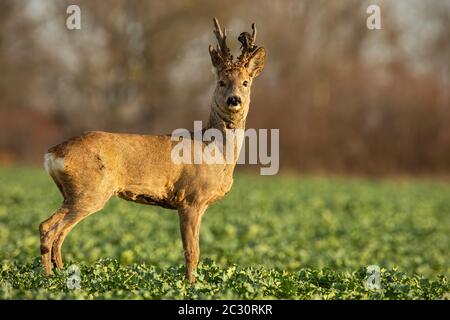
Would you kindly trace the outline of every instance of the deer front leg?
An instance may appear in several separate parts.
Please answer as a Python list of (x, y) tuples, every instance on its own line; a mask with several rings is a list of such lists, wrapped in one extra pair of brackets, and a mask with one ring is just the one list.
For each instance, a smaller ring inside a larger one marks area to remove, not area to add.
[(200, 252), (199, 241), (199, 235), (202, 215), (206, 209), (206, 206), (190, 206), (179, 209), (180, 227), (184, 251), (185, 259), (186, 271), (186, 275), (190, 283), (195, 283), (195, 277), (193, 273), (197, 266), (199, 259)]

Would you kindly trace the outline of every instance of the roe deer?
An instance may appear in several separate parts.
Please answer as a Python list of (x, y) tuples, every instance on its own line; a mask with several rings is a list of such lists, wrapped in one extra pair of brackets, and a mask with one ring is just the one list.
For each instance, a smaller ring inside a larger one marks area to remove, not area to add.
[[(45, 167), (62, 194), (64, 199), (61, 207), (49, 218), (40, 224), (41, 259), (46, 274), (52, 274), (52, 261), (58, 269), (63, 267), (61, 247), (65, 238), (75, 225), (88, 216), (102, 209), (107, 201), (114, 195), (126, 200), (178, 210), (183, 247), (184, 251), (187, 277), (192, 284), (195, 280), (194, 271), (197, 266), (199, 258), (199, 235), (202, 216), (208, 205), (220, 199), (231, 189), (236, 162), (220, 164), (175, 164), (171, 159), (171, 151), (175, 143), (169, 135), (154, 136), (146, 135), (110, 133), (97, 131), (81, 134), (49, 149), (44, 162)], [(226, 30), (221, 28), (216, 18), (214, 18), (214, 33), (218, 42), (218, 46), (209, 45), (209, 51), (217, 78), (217, 84), (213, 95), (209, 120), (207, 125), (203, 130), (214, 128), (225, 134), (228, 130), (243, 129), (249, 108), (252, 79), (258, 75), (264, 67), (265, 48), (255, 46), (256, 30), (253, 23), (252, 34), (245, 32), (241, 33), (238, 39), (241, 43), (241, 55), (234, 60), (226, 43)], [(235, 148), (233, 152), (240, 151)]]

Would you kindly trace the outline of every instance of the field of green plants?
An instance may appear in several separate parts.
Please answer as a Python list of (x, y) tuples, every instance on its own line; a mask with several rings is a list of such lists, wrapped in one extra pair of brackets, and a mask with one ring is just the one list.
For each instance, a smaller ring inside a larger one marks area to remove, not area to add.
[[(136, 204), (113, 198), (104, 209), (80, 223), (67, 238), (62, 251), (67, 266), (76, 264), (80, 269), (80, 289), (68, 287), (68, 269), (59, 271), (53, 277), (45, 277), (40, 266), (38, 225), (58, 207), (62, 198), (51, 180), (42, 169), (30, 168), (0, 169), (0, 299), (103, 299), (114, 298), (137, 299), (349, 299), (449, 299), (450, 245), (450, 184), (442, 182), (418, 181), (375, 181), (355, 179), (300, 177), (263, 177), (237, 174), (233, 189), (225, 199), (209, 208), (204, 217), (201, 233), (201, 260), (195, 285), (191, 286), (184, 280), (183, 255), (176, 211)], [(365, 286), (369, 264), (381, 267), (381, 289), (373, 290)]]

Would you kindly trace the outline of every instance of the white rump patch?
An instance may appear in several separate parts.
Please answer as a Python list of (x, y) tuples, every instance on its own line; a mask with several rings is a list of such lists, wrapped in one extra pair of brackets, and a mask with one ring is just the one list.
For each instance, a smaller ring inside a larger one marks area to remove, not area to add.
[(55, 158), (54, 154), (52, 153), (46, 153), (44, 156), (44, 167), (48, 174), (54, 173), (58, 171), (64, 171), (64, 158)]

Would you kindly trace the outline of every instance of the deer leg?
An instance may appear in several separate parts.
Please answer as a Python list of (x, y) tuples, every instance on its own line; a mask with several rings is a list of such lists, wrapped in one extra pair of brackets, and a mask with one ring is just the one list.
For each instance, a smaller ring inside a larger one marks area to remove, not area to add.
[(58, 269), (61, 269), (63, 266), (63, 262), (61, 252), (62, 245), (65, 239), (71, 230), (81, 221), (92, 214), (102, 209), (109, 198), (109, 196), (101, 198), (94, 202), (90, 199), (86, 201), (80, 201), (76, 204), (72, 205), (72, 207), (68, 214), (65, 215), (58, 225), (50, 241), (51, 245), (51, 253), (54, 259), (55, 264)]
[[(46, 274), (48, 275), (52, 274), (52, 268), (51, 261), (53, 252), (55, 263), (58, 268), (62, 267), (62, 261), (60, 253), (60, 249), (55, 251), (53, 249), (56, 241), (56, 248), (60, 247), (65, 237), (72, 227), (77, 223), (89, 215), (99, 210), (82, 209), (74, 207), (67, 208), (63, 207), (57, 211), (57, 213), (62, 212), (63, 217), (53, 221), (53, 224), (48, 228), (46, 232), (41, 229), (41, 258)], [(60, 235), (62, 235), (61, 239), (58, 241)], [(43, 222), (44, 225), (47, 222)]]
[(180, 209), (179, 208), (180, 227), (183, 245), (185, 259), (186, 271), (186, 275), (190, 283), (195, 283), (195, 277), (193, 274), (198, 264), (200, 252), (199, 241), (199, 235), (202, 215), (206, 209), (206, 206), (202, 206), (198, 207), (193, 206)]
[(39, 227), (40, 235), (40, 240), (41, 246), (40, 244), (41, 258), (42, 264), (47, 274), (51, 274), (51, 245), (50, 240), (60, 222), (69, 211), (69, 209), (65, 207), (62, 207), (56, 211), (52, 216), (41, 223)]
[(62, 229), (55, 238), (56, 239), (53, 243), (52, 248), (52, 254), (54, 262), (56, 268), (61, 269), (63, 268), (63, 263), (61, 251), (62, 245), (65, 239), (69, 233), (77, 223), (84, 219), (86, 216), (82, 217), (78, 217), (78, 219), (70, 221), (70, 222), (62, 227)]

